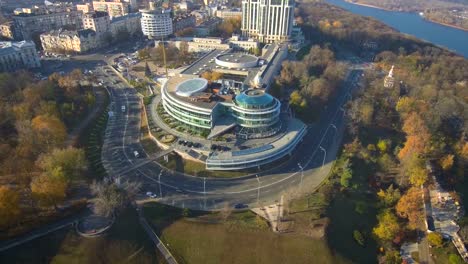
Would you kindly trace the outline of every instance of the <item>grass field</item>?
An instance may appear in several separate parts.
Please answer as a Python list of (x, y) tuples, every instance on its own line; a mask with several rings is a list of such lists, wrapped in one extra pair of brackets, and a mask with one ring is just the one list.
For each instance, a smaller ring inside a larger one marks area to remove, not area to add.
[(460, 264), (464, 263), (452, 242), (448, 241), (444, 241), (444, 243), (443, 247), (439, 248), (434, 247), (430, 249), (433, 256), (434, 261), (438, 264)]
[(68, 264), (95, 263), (133, 263), (137, 264), (154, 263), (162, 263), (161, 256), (157, 254), (151, 242), (139, 225), (137, 216), (135, 211), (130, 209), (118, 216), (116, 222), (107, 235), (103, 237), (93, 238), (85, 238), (81, 237), (72, 229), (64, 229), (27, 243), (0, 254), (0, 263), (6, 263), (10, 264), (21, 263), (54, 263), (59, 264), (64, 263)]
[(163, 157), (158, 160), (161, 165), (171, 170), (196, 176), (203, 177), (212, 177), (227, 178), (238, 177), (250, 174), (256, 172), (254, 170), (250, 171), (210, 171), (206, 170), (205, 164), (181, 158), (180, 156), (172, 153), (169, 157), (169, 162), (165, 162)]
[(336, 256), (329, 250), (325, 241), (313, 239), (306, 236), (294, 234), (275, 234), (267, 227), (266, 222), (249, 211), (233, 213), (226, 220), (222, 220), (221, 213), (214, 213), (192, 212), (189, 217), (182, 217), (183, 210), (155, 203), (149, 203), (144, 205), (144, 212), (146, 217), (180, 263), (201, 263), (205, 264), (214, 263), (314, 263), (324, 264), (329, 263), (348, 263), (343, 258)]

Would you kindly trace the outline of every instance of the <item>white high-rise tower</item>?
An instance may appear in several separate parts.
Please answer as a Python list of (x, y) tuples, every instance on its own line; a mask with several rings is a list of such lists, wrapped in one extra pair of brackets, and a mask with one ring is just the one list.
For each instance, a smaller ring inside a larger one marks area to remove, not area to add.
[(249, 37), (254, 38), (264, 43), (282, 42), (288, 40), (291, 35), (294, 17), (294, 8), (295, 4), (294, 0), (242, 0), (242, 33), (244, 37)]

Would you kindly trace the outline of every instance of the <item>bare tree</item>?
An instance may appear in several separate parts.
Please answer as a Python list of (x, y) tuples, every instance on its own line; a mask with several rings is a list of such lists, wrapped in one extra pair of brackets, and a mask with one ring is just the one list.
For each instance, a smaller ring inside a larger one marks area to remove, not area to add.
[(118, 212), (127, 207), (128, 204), (134, 199), (140, 188), (142, 184), (135, 182), (125, 182), (121, 184), (116, 184), (116, 183), (105, 180), (99, 183), (95, 182), (91, 185), (92, 192), (96, 195), (95, 203), (94, 204), (96, 213), (101, 215), (108, 216)]
[(227, 221), (227, 220), (231, 214), (232, 213), (232, 209), (230, 205), (228, 204), (230, 203), (225, 202), (221, 211), (220, 212), (221, 217), (223, 221)]

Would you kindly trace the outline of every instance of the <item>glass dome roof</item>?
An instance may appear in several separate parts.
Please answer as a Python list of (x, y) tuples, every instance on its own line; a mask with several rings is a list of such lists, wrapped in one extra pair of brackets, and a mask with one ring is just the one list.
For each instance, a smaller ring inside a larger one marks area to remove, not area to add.
[(274, 98), (269, 94), (268, 94), (261, 90), (251, 89), (250, 89), (236, 96), (235, 99), (236, 103), (242, 106), (242, 105), (257, 106), (265, 106), (269, 105), (273, 102)]

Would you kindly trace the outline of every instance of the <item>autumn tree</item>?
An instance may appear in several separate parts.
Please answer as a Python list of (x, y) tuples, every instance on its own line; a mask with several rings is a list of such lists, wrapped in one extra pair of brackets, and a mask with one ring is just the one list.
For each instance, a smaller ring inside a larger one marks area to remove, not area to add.
[(201, 74), (201, 76), (202, 78), (207, 79), (210, 83), (214, 81), (219, 80), (223, 78), (223, 73), (221, 73), (214, 71), (206, 71)]
[(295, 111), (299, 113), (303, 113), (307, 108), (307, 102), (300, 93), (301, 92), (295, 91), (291, 93), (290, 98), (290, 102), (289, 100), (290, 105)]
[(444, 171), (447, 171), (451, 169), (454, 163), (454, 157), (456, 157), (452, 154), (448, 154), (444, 156), (439, 160), (440, 167), (441, 166)]
[(400, 191), (398, 188), (394, 188), (393, 184), (386, 189), (387, 190), (380, 189), (378, 193), (377, 194), (378, 197), (380, 202), (386, 207), (390, 207), (397, 203), (401, 196)]
[(414, 229), (418, 228), (423, 221), (424, 218), (422, 208), (423, 205), (422, 200), (422, 193), (420, 187), (412, 187), (401, 197), (396, 206), (396, 211), (399, 216), (408, 220), (408, 224), (409, 228)]
[(49, 172), (45, 172), (33, 178), (31, 184), (31, 188), (32, 196), (38, 201), (40, 205), (45, 206), (53, 206), (56, 208), (58, 203), (62, 202), (65, 198), (68, 185), (67, 180), (62, 169), (58, 167)]
[(424, 160), (419, 157), (415, 154), (412, 154), (407, 157), (403, 164), (403, 168), (405, 172), (409, 177), (409, 180), (412, 185), (418, 187), (423, 185), (428, 179), (428, 172), (425, 166), (425, 164)]
[(67, 135), (65, 126), (61, 120), (56, 117), (43, 115), (40, 115), (31, 120), (31, 124), (33, 129), (36, 134), (39, 141), (43, 145), (50, 150), (53, 147), (62, 145)]
[(430, 133), (424, 121), (418, 113), (412, 112), (405, 118), (404, 123), (402, 128), (406, 135), (406, 141), (403, 147), (398, 154), (399, 160), (404, 160), (412, 154), (418, 155), (426, 153), (429, 143), (430, 137)]
[(374, 235), (380, 240), (389, 241), (393, 240), (395, 237), (401, 230), (400, 224), (398, 223), (398, 219), (392, 211), (387, 209), (377, 215), (378, 223), (376, 227), (373, 230)]
[(384, 259), (384, 263), (387, 264), (401, 264), (403, 263), (402, 260), (400, 253), (396, 250), (389, 250), (385, 252)]
[(437, 247), (441, 247), (443, 244), (443, 238), (441, 234), (437, 232), (432, 232), (428, 234), (427, 233), (427, 238), (429, 243), (433, 246)]
[(63, 149), (54, 149), (49, 153), (45, 153), (39, 156), (38, 160), (36, 161), (36, 165), (41, 169), (46, 172), (51, 172), (57, 168), (60, 168), (63, 172), (68, 181), (78, 178), (87, 168), (87, 162), (85, 156), (84, 150), (71, 147)]
[(7, 228), (16, 222), (19, 218), (21, 213), (19, 205), (19, 193), (11, 188), (4, 186), (0, 186), (0, 230)]

